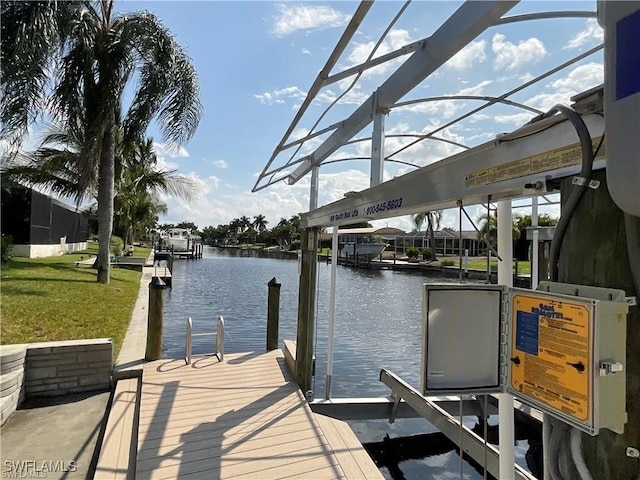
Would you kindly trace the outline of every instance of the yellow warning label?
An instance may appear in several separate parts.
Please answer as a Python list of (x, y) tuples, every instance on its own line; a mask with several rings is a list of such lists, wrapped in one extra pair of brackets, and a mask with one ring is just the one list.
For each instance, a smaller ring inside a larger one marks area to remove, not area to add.
[(531, 294), (514, 294), (512, 302), (512, 332), (510, 385), (513, 390), (555, 410), (563, 413), (583, 422), (590, 419), (591, 411), (591, 377), (592, 373), (591, 348), (591, 330), (593, 310), (591, 303), (567, 300), (551, 296)]
[[(465, 182), (467, 187), (489, 184), (540, 173), (558, 169), (579, 164), (581, 160), (581, 147), (579, 143), (570, 145), (520, 159), (498, 166), (473, 172), (466, 176)], [(604, 158), (605, 154), (604, 145), (604, 141), (598, 152), (596, 159)], [(592, 140), (592, 146), (595, 150), (600, 142), (601, 137)]]

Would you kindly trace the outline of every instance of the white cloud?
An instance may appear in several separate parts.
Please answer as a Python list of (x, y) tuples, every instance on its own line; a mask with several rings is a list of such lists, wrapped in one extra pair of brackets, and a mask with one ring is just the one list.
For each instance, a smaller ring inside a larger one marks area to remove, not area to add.
[(153, 149), (157, 156), (160, 156), (174, 158), (185, 158), (189, 157), (189, 153), (182, 145), (170, 142), (159, 143), (154, 141), (153, 144)]
[(491, 118), (496, 122), (502, 124), (510, 124), (521, 125), (529, 121), (535, 114), (527, 111), (514, 114), (510, 114), (496, 115)]
[(535, 77), (534, 75), (528, 72), (527, 72), (517, 78), (523, 83), (526, 83), (534, 79)]
[(492, 43), (492, 50), (495, 55), (494, 62), (494, 70), (516, 70), (521, 67), (536, 63), (546, 56), (547, 52), (542, 42), (538, 38), (532, 37), (526, 40), (520, 41), (517, 45), (508, 41), (504, 35), (498, 33), (493, 36)]
[(432, 115), (442, 119), (450, 119), (465, 105), (458, 100), (439, 100), (437, 101), (432, 101), (414, 104), (394, 109), (394, 112), (407, 112)]
[[(412, 42), (411, 37), (408, 31), (401, 29), (392, 29), (375, 52), (374, 58), (399, 49)], [(364, 63), (370, 54), (376, 43), (373, 40), (365, 43), (354, 43), (354, 47), (349, 54), (346, 69)], [(364, 72), (363, 77), (370, 77), (386, 73), (404, 61), (403, 55), (400, 57), (377, 66)], [(349, 78), (345, 84), (350, 84), (351, 80)]]
[(456, 70), (466, 70), (472, 68), (475, 63), (481, 63), (486, 60), (486, 56), (485, 52), (486, 42), (485, 40), (471, 42), (450, 59), (446, 64), (447, 67)]
[[(203, 193), (201, 197), (189, 204), (179, 199), (165, 196), (161, 199), (167, 203), (169, 211), (167, 216), (160, 223), (187, 221), (192, 221), (201, 228), (211, 225), (227, 224), (234, 218), (244, 215), (251, 217), (258, 214), (265, 215), (271, 226), (275, 226), (281, 217), (289, 218), (298, 213), (308, 211), (309, 207), (310, 178), (307, 176), (294, 185), (290, 186), (280, 182), (260, 192), (241, 191), (234, 187), (225, 185), (223, 181), (217, 177), (199, 178), (194, 174), (190, 174)], [(369, 174), (353, 169), (349, 169), (339, 173), (319, 174), (319, 205), (324, 205), (343, 198), (344, 193), (351, 190), (361, 190), (369, 186)]]
[(602, 29), (599, 25), (596, 19), (591, 18), (586, 21), (585, 28), (573, 37), (563, 49), (575, 49), (587, 44), (594, 43), (598, 43), (604, 41), (604, 33)]
[(484, 80), (474, 86), (465, 88), (459, 91), (454, 95), (483, 95), (484, 88), (493, 82), (490, 80)]
[(569, 75), (555, 81), (551, 84), (552, 88), (565, 91), (572, 91), (581, 92), (593, 87), (603, 82), (604, 81), (602, 64), (591, 62), (577, 67), (569, 73)]
[(277, 36), (285, 36), (300, 30), (319, 30), (336, 27), (341, 27), (346, 25), (350, 19), (351, 15), (343, 13), (328, 6), (285, 4), (276, 4), (278, 13), (274, 18), (274, 23), (271, 32)]
[(214, 166), (218, 168), (225, 169), (228, 167), (228, 163), (224, 160), (223, 159), (219, 159), (212, 162)]
[(603, 82), (603, 65), (595, 62), (591, 62), (576, 67), (564, 77), (558, 79), (550, 83), (546, 86), (545, 90), (526, 101), (525, 103), (538, 109), (544, 111), (548, 110), (554, 105), (558, 103), (570, 104), (570, 98), (576, 94), (585, 91), (598, 85)]
[(301, 50), (301, 54), (302, 53), (306, 55), (311, 55), (311, 51), (306, 48), (302, 48)]
[(289, 99), (300, 100), (305, 98), (306, 94), (296, 86), (291, 86), (269, 92), (265, 92), (261, 94), (253, 94), (254, 98), (258, 99), (261, 104), (271, 105), (276, 104), (281, 104), (285, 103), (285, 99)]
[(178, 168), (178, 164), (173, 162), (168, 162), (165, 157), (159, 156), (157, 156), (156, 161), (157, 159), (156, 167), (158, 171), (166, 171), (177, 170)]

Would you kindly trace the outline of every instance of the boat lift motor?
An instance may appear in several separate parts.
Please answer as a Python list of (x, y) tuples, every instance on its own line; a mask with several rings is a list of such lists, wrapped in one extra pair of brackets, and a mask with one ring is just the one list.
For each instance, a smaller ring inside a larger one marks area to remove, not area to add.
[(598, 22), (604, 28), (605, 42), (604, 58), (605, 62), (604, 103), (607, 162), (607, 184), (612, 198), (618, 207), (626, 213), (640, 217), (640, 139), (640, 50), (638, 42), (640, 35), (640, 0), (622, 1), (598, 0)]

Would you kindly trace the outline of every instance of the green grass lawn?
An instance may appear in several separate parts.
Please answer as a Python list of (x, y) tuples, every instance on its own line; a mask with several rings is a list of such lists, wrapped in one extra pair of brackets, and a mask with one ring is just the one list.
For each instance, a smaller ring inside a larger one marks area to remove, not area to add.
[[(114, 339), (115, 356), (119, 352), (139, 290), (140, 272), (116, 268), (111, 268), (111, 280), (108, 286), (96, 283), (97, 271), (86, 265), (76, 266), (76, 262), (97, 254), (97, 244), (91, 244), (88, 251), (60, 256), (32, 259), (16, 257), (2, 267), (0, 278), (1, 284), (0, 292), (2, 329), (0, 343), (5, 344), (110, 337)], [(151, 250), (135, 247), (135, 256), (148, 256)]]
[[(486, 259), (474, 259), (469, 261), (468, 265), (469, 269), (473, 269), (486, 271)], [(517, 264), (518, 269), (517, 274), (530, 274), (530, 261), (519, 261)], [(492, 260), (491, 265), (492, 271), (497, 271), (498, 260)], [(453, 258), (454, 266), (458, 267), (459, 263), (458, 258)], [(514, 260), (513, 265), (513, 271), (515, 272), (516, 267), (516, 263)]]

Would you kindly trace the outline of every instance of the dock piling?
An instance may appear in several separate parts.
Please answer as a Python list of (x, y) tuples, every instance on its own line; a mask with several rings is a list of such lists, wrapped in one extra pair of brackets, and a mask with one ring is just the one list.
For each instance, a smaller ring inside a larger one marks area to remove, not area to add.
[(149, 285), (148, 326), (145, 359), (147, 361), (153, 361), (162, 358), (163, 317), (164, 311), (164, 296), (166, 285), (164, 281), (159, 277), (153, 277)]
[(279, 312), (280, 296), (280, 290), (281, 284), (274, 276), (268, 283), (268, 301), (267, 324), (266, 351), (274, 350), (278, 348)]

